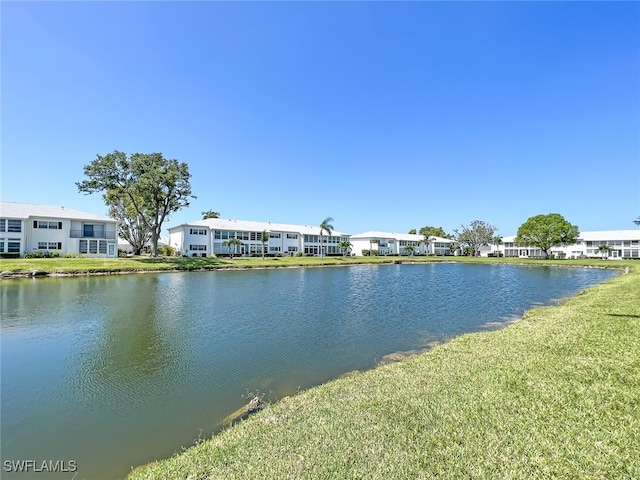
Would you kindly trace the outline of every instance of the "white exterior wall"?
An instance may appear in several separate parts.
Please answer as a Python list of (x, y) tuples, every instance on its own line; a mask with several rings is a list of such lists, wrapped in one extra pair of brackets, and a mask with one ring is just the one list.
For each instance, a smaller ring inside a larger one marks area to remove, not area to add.
[(361, 256), (363, 255), (362, 251), (369, 248), (369, 244), (368, 240), (359, 238), (355, 239), (356, 238), (350, 238), (350, 243), (352, 244), (351, 251), (352, 255)]
[(184, 228), (178, 228), (173, 228), (169, 230), (169, 245), (182, 255), (185, 255), (185, 251), (183, 249), (185, 245), (184, 236)]
[[(70, 237), (70, 229), (71, 221), (67, 220), (58, 221), (49, 219), (35, 217), (30, 219), (27, 223), (27, 233), (25, 245), (25, 252), (42, 251), (58, 251), (63, 255), (70, 252), (78, 252), (77, 245)], [(46, 225), (44, 221), (50, 225), (53, 224), (62, 228), (54, 229), (35, 228), (34, 222), (38, 224)], [(48, 244), (45, 248), (39, 248), (41, 244)], [(59, 244), (59, 246), (49, 245), (49, 243), (54, 244)]]

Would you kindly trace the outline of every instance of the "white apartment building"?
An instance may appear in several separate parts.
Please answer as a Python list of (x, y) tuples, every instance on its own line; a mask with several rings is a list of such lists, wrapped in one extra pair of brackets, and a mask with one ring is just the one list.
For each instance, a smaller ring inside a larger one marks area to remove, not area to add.
[[(640, 259), (640, 229), (636, 230), (622, 230), (581, 232), (577, 243), (563, 247), (552, 247), (549, 253), (557, 257), (572, 258), (602, 258), (602, 253), (597, 251), (600, 246), (607, 245), (612, 249), (607, 258), (616, 259)], [(492, 252), (499, 251), (507, 257), (532, 258), (539, 258), (545, 256), (540, 248), (519, 246), (514, 243), (516, 235), (503, 238), (503, 243), (498, 247), (492, 245)]]
[(453, 255), (451, 245), (456, 243), (452, 240), (434, 236), (429, 237), (428, 242), (424, 242), (424, 236), (419, 234), (397, 233), (374, 231), (370, 231), (350, 236), (349, 240), (352, 244), (352, 251), (354, 255), (361, 256), (365, 250), (377, 250), (379, 255), (410, 255), (412, 246), (414, 255)]
[[(263, 246), (261, 239), (264, 231), (270, 236), (268, 240), (264, 245), (266, 255), (320, 255), (320, 230), (318, 226), (299, 225), (268, 222), (248, 221), (216, 218), (197, 221), (179, 225), (169, 228), (169, 244), (184, 256), (192, 257), (196, 256), (227, 255), (231, 252), (238, 255), (261, 255)], [(345, 233), (334, 231), (330, 234), (324, 231), (322, 237), (324, 255), (336, 255), (344, 253), (339, 247), (339, 243), (349, 239), (349, 235)], [(226, 242), (234, 237), (243, 243), (237, 246), (235, 252)]]
[(61, 255), (75, 253), (93, 257), (117, 257), (117, 220), (64, 207), (3, 201), (0, 205), (0, 256), (22, 256), (27, 252), (57, 252)]

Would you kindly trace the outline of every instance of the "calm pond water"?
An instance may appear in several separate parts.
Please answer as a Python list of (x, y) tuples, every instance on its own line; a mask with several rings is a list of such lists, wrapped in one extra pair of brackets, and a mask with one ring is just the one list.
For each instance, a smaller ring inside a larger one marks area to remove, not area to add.
[[(112, 479), (125, 477), (131, 467), (168, 456), (215, 432), (225, 417), (246, 403), (249, 392), (262, 392), (273, 400), (352, 371), (372, 368), (388, 353), (419, 349), (466, 332), (495, 328), (535, 305), (552, 303), (615, 275), (612, 270), (461, 264), (365, 266), (131, 275), (120, 276), (2, 281), (0, 285), (1, 313), (1, 406), (2, 478)], [(8, 474), (6, 460), (64, 461), (76, 463), (77, 473)]]

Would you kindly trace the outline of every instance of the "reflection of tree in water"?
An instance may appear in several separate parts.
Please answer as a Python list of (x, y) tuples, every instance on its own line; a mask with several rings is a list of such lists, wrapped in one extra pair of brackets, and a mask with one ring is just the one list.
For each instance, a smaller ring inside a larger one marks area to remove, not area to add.
[(79, 369), (73, 374), (79, 390), (89, 403), (97, 402), (103, 406), (117, 408), (122, 405), (145, 404), (153, 397), (162, 398), (169, 392), (180, 377), (179, 350), (176, 345), (167, 316), (159, 304), (159, 298), (163, 293), (156, 275), (133, 276), (111, 279), (117, 284), (106, 287), (100, 303), (93, 306), (93, 313), (98, 315), (96, 336), (76, 351), (81, 357), (74, 363)]

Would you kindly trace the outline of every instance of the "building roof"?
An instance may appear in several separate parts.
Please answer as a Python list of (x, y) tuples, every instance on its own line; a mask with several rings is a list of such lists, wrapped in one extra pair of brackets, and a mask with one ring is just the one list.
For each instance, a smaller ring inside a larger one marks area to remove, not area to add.
[[(272, 222), (263, 222), (216, 218), (209, 219), (196, 221), (171, 227), (167, 230), (171, 231), (188, 226), (192, 226), (207, 227), (213, 230), (249, 231), (258, 232), (265, 231), (276, 232), (287, 232), (312, 235), (320, 235), (320, 226), (315, 226), (288, 224)], [(331, 236), (348, 236), (348, 234), (333, 230)], [(322, 235), (328, 235), (325, 230)]]
[(45, 205), (2, 201), (0, 204), (0, 216), (3, 218), (20, 219), (24, 220), (31, 217), (82, 220), (88, 220), (104, 222), (117, 222), (114, 219), (107, 217), (80, 211), (62, 206)]
[(640, 229), (635, 230), (621, 230), (599, 231), (580, 232), (579, 238), (584, 241), (628, 240), (640, 240)]
[[(636, 240), (640, 240), (640, 229), (635, 230), (619, 230), (597, 231), (590, 231), (580, 232), (579, 237), (580, 241), (613, 241)], [(511, 235), (502, 238), (503, 243), (514, 242), (516, 237), (515, 235)]]
[(381, 239), (391, 239), (400, 240), (415, 241), (419, 242), (424, 240), (424, 236), (418, 234), (396, 233), (392, 232), (372, 231), (368, 231), (358, 234), (353, 235), (349, 238), (354, 239), (368, 239), (372, 238)]

